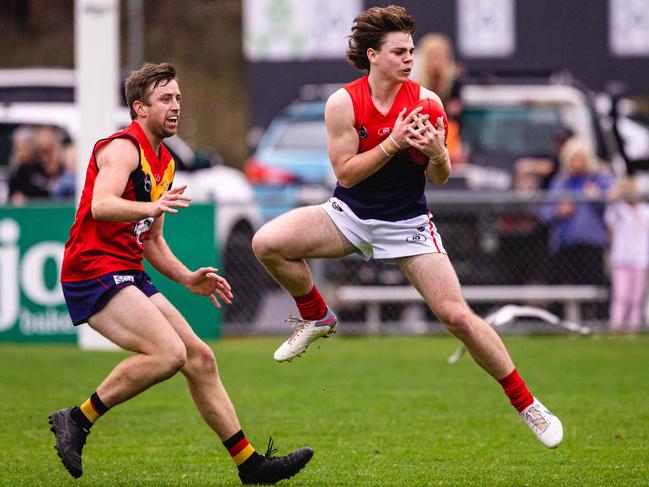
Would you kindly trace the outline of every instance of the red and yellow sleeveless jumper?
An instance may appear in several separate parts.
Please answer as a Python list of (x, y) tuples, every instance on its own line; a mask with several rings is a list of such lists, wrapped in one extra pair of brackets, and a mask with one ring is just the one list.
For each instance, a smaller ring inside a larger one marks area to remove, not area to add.
[(153, 218), (146, 218), (140, 221), (124, 222), (98, 221), (93, 218), (91, 208), (94, 186), (98, 171), (96, 155), (99, 150), (111, 141), (118, 138), (125, 138), (133, 142), (139, 152), (139, 164), (131, 174), (122, 195), (123, 199), (148, 202), (157, 200), (171, 187), (175, 171), (175, 161), (165, 146), (161, 144), (159, 154), (155, 154), (144, 132), (138, 123), (134, 121), (127, 128), (97, 142), (94, 147), (88, 167), (80, 204), (65, 247), (61, 278), (62, 283), (87, 280), (117, 271), (130, 270), (144, 270), (142, 265), (143, 251), (142, 242), (153, 222)]

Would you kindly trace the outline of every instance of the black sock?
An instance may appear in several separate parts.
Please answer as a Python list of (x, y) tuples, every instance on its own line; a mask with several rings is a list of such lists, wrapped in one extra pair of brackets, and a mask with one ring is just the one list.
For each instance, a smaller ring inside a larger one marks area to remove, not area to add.
[(88, 430), (92, 427), (93, 423), (84, 415), (79, 406), (74, 406), (71, 411), (70, 414), (73, 420), (84, 429)]

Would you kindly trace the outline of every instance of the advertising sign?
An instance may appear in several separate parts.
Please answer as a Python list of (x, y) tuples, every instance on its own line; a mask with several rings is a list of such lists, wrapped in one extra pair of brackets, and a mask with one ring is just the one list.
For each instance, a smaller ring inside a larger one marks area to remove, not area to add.
[(457, 0), (458, 42), (459, 51), (463, 57), (484, 58), (499, 58), (513, 56), (516, 44), (515, 23), (515, 0)]
[(70, 225), (74, 217), (74, 209), (71, 205), (70, 206), (50, 207), (0, 208), (0, 340), (43, 342), (64, 341), (76, 341), (76, 333), (67, 311), (59, 282), (64, 245), (68, 235)]
[[(59, 281), (64, 248), (75, 211), (73, 205), (56, 206), (0, 207), (0, 341), (49, 342), (75, 342), (77, 331), (72, 325), (64, 300)], [(214, 205), (193, 205), (177, 215), (168, 215), (165, 220), (165, 239), (176, 255), (189, 267), (214, 266), (217, 262), (214, 228)], [(206, 297), (192, 295), (190, 292), (147, 267), (156, 286), (185, 316), (200, 337), (213, 338), (219, 334), (220, 314)], [(186, 231), (191, 227), (191, 235)]]
[(611, 52), (619, 56), (649, 56), (649, 0), (609, 0), (609, 44)]
[(302, 61), (312, 59), (344, 59), (350, 27), (354, 19), (362, 9), (362, 2), (358, 0), (341, 1), (337, 0), (244, 0), (243, 26), (244, 30), (244, 49), (246, 58), (251, 61)]

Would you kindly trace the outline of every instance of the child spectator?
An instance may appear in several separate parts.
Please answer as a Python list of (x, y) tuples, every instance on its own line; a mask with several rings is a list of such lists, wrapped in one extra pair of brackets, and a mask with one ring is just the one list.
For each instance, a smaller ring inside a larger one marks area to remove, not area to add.
[(649, 269), (649, 203), (639, 200), (639, 195), (633, 179), (628, 178), (621, 181), (611, 194), (612, 200), (606, 209), (605, 218), (611, 237), (611, 246), (610, 257), (612, 276), (612, 296), (610, 306), (610, 331), (619, 333), (627, 324), (630, 331), (638, 331), (642, 324), (642, 315), (645, 299), (647, 276)]

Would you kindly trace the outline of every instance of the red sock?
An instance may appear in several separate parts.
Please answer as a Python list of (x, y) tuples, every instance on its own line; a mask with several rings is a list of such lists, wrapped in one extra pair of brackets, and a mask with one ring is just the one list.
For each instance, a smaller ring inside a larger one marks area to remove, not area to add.
[(516, 408), (518, 412), (522, 412), (527, 407), (533, 403), (533, 398), (525, 383), (515, 368), (509, 375), (498, 381), (500, 383), (509, 399), (511, 404)]
[(327, 311), (326, 303), (315, 285), (308, 294), (301, 296), (293, 296), (299, 311), (301, 317), (306, 320), (317, 320), (322, 318), (326, 315)]

